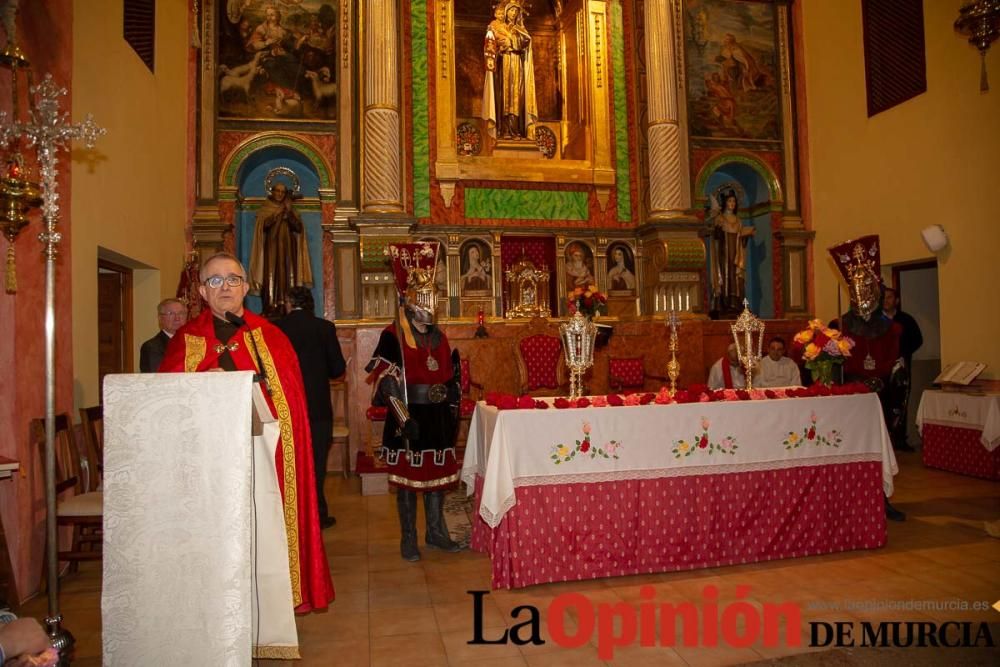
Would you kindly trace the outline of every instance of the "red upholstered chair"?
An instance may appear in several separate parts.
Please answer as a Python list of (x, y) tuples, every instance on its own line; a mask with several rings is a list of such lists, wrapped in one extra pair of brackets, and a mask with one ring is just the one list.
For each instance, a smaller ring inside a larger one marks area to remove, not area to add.
[(460, 372), (461, 378), (460, 385), (462, 397), (461, 398), (459, 415), (461, 420), (466, 420), (470, 419), (474, 411), (477, 401), (482, 399), (483, 393), (483, 385), (472, 380), (470, 366), (470, 361), (467, 359), (461, 359), (460, 364)]
[(644, 391), (646, 387), (646, 380), (658, 380), (666, 383), (667, 377), (652, 375), (645, 373), (644, 361), (643, 357), (624, 357), (622, 358), (609, 358), (609, 388), (616, 393), (630, 393)]
[(543, 395), (553, 395), (559, 393), (557, 390), (567, 385), (567, 375), (561, 340), (558, 336), (539, 329), (544, 321), (537, 317), (525, 332), (515, 340), (515, 352), (519, 373), (519, 390), (520, 394)]

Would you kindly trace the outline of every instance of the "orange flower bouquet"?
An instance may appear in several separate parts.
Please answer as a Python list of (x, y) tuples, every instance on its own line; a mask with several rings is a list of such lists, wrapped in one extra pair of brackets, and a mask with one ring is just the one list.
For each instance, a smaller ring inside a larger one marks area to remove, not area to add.
[(794, 336), (794, 347), (801, 352), (802, 357), (805, 361), (805, 367), (810, 370), (815, 381), (830, 386), (833, 380), (833, 365), (842, 364), (847, 357), (851, 356), (850, 352), (854, 345), (854, 341), (837, 330), (826, 327), (819, 319), (809, 321), (809, 327)]
[(590, 285), (586, 287), (577, 287), (568, 293), (568, 311), (571, 316), (579, 311), (581, 314), (595, 320), (599, 314), (606, 314), (607, 310), (607, 297), (596, 289), (598, 288), (594, 285)]

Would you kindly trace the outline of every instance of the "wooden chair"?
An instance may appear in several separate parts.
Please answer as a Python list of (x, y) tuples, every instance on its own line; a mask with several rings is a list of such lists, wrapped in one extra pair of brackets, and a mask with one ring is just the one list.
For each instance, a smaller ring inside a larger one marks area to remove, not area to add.
[[(103, 514), (103, 491), (85, 492), (80, 453), (76, 444), (68, 413), (56, 415), (55, 452), (56, 468), (57, 524), (73, 526), (73, 535), (70, 550), (58, 552), (59, 561), (69, 561), (74, 572), (79, 560), (99, 560), (102, 556), (101, 550)], [(32, 441), (37, 444), (44, 466), (45, 452), (45, 424), (43, 419), (36, 419), (31, 422)], [(71, 488), (75, 494), (65, 498), (60, 497)]]
[[(332, 435), (333, 448), (340, 444), (342, 456), (342, 472), (345, 479), (351, 475), (350, 454), (350, 414), (349, 385), (347, 379), (350, 374), (349, 370), (343, 377), (330, 383), (332, 404), (334, 413), (334, 419)], [(347, 368), (350, 369), (350, 359), (347, 358)]]
[(534, 318), (523, 332), (515, 339), (514, 348), (519, 374), (519, 393), (534, 395), (552, 395), (556, 390), (568, 386), (568, 376), (563, 353), (561, 340), (548, 325), (547, 321), (541, 318)]
[(644, 357), (610, 357), (609, 362), (609, 388), (616, 393), (630, 393), (646, 391), (646, 380), (654, 380), (667, 383), (668, 377), (652, 375), (645, 372)]
[(80, 408), (81, 423), (84, 437), (87, 463), (87, 480), (84, 491), (96, 491), (102, 489), (103, 471), (103, 407), (99, 405), (87, 408)]

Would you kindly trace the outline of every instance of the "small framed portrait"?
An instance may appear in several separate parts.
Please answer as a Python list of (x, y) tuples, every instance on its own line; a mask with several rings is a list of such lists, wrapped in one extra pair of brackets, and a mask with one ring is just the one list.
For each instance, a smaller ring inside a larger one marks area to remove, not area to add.
[(592, 248), (581, 242), (575, 241), (568, 244), (565, 249), (565, 266), (566, 290), (571, 291), (577, 287), (585, 287), (597, 284), (594, 275), (594, 258)]
[(635, 262), (633, 250), (627, 243), (617, 242), (609, 245), (607, 251), (607, 288), (610, 294), (618, 293), (623, 294), (634, 294), (636, 287)]
[(487, 243), (478, 239), (465, 241), (460, 248), (460, 266), (459, 291), (462, 296), (480, 296), (492, 294), (493, 285), (491, 248)]

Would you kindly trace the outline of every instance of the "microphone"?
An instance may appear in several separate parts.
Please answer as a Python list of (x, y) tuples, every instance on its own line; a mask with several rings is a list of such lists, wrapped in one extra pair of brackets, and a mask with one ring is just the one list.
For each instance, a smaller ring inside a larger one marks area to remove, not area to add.
[[(259, 382), (265, 390), (270, 394), (266, 376), (264, 372), (264, 368), (254, 336), (251, 333), (249, 337), (250, 339), (253, 352), (257, 365), (261, 372), (254, 374), (254, 382)], [(243, 327), (246, 323), (246, 319), (231, 312), (226, 312), (225, 319), (230, 323), (238, 327)]]

